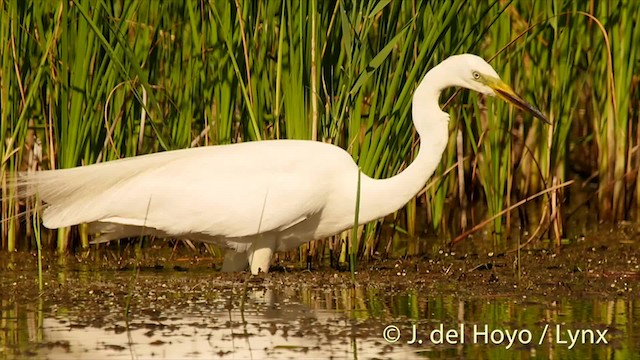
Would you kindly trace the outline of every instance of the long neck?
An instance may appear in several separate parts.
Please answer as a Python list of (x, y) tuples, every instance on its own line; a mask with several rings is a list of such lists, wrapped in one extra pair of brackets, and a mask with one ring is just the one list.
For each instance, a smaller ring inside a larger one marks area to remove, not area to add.
[(439, 65), (428, 72), (414, 93), (412, 110), (413, 122), (419, 136), (419, 151), (413, 162), (403, 171), (399, 174), (390, 178), (377, 180), (365, 177), (361, 180), (361, 203), (360, 222), (365, 223), (376, 219), (398, 210), (414, 197), (424, 186), (437, 167), (447, 144), (449, 115), (441, 110), (438, 102), (441, 91), (450, 85), (438, 74), (442, 73)]

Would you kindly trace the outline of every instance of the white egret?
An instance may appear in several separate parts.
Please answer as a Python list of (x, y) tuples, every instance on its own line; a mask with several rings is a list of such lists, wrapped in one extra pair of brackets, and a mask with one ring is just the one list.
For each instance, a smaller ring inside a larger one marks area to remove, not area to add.
[[(19, 183), (29, 189), (26, 195), (37, 193), (46, 206), (42, 214), (43, 224), (48, 228), (59, 228), (89, 222), (90, 231), (100, 232), (97, 242), (143, 235), (189, 239), (214, 243), (227, 249), (222, 271), (240, 271), (249, 267), (252, 273), (267, 272), (274, 252), (289, 250), (311, 240), (328, 237), (353, 226), (357, 189), (358, 167), (343, 148), (321, 142), (294, 140), (270, 140), (169, 151), (74, 168), (23, 174)], [(490, 95), (497, 95), (547, 122), (543, 114), (516, 95), (511, 88), (501, 81), (494, 69), (477, 55), (464, 54), (450, 57), (429, 71), (414, 93), (412, 113), (414, 125), (420, 137), (420, 147), (417, 157), (402, 173), (387, 179), (374, 179), (362, 174), (359, 220), (361, 224), (375, 220), (399, 209), (418, 193), (437, 167), (447, 143), (449, 115), (439, 108), (439, 95), (443, 89), (454, 86), (462, 87)]]

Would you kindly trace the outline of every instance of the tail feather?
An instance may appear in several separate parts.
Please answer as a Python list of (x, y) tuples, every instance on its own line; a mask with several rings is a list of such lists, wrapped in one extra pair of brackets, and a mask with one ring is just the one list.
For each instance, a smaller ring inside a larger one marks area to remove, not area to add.
[(118, 160), (75, 168), (29, 172), (22, 172), (10, 182), (17, 191), (17, 196), (22, 199), (26, 198), (37, 197), (44, 203), (43, 224), (49, 228), (57, 228), (100, 220), (96, 212), (96, 207), (101, 205), (100, 199), (115, 186), (131, 179), (142, 173), (158, 166), (180, 158), (188, 153), (182, 151), (171, 151)]

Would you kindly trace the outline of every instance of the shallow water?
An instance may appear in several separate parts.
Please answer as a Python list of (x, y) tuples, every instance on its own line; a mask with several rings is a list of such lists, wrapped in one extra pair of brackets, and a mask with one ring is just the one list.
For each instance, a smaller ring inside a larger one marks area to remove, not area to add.
[[(465, 358), (478, 359), (529, 358), (637, 358), (640, 351), (640, 323), (634, 320), (640, 316), (640, 301), (629, 299), (568, 298), (559, 300), (506, 296), (490, 296), (462, 299), (454, 293), (444, 295), (426, 291), (400, 290), (363, 283), (355, 286), (346, 281), (341, 285), (294, 284), (295, 273), (270, 275), (260, 279), (239, 282), (238, 277), (225, 281), (214, 280), (214, 270), (164, 271), (143, 271), (134, 276), (132, 271), (50, 271), (45, 274), (45, 295), (29, 298), (16, 295), (20, 286), (32, 286), (37, 274), (30, 272), (13, 272), (15, 279), (5, 279), (0, 296), (0, 358), (69, 359), (130, 359), (147, 358), (170, 359), (180, 358), (203, 359), (217, 358), (250, 359), (275, 358)], [(572, 345), (570, 332), (579, 335)]]

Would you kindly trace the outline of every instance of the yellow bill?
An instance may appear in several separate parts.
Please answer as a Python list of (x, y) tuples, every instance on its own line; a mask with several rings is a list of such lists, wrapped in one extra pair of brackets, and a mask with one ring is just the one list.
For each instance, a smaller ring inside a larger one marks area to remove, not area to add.
[(497, 96), (508, 102), (512, 104), (521, 110), (529, 112), (539, 119), (548, 124), (551, 125), (551, 123), (545, 115), (539, 110), (532, 105), (528, 103), (518, 95), (514, 91), (511, 87), (499, 79), (485, 79), (485, 84), (494, 90)]

